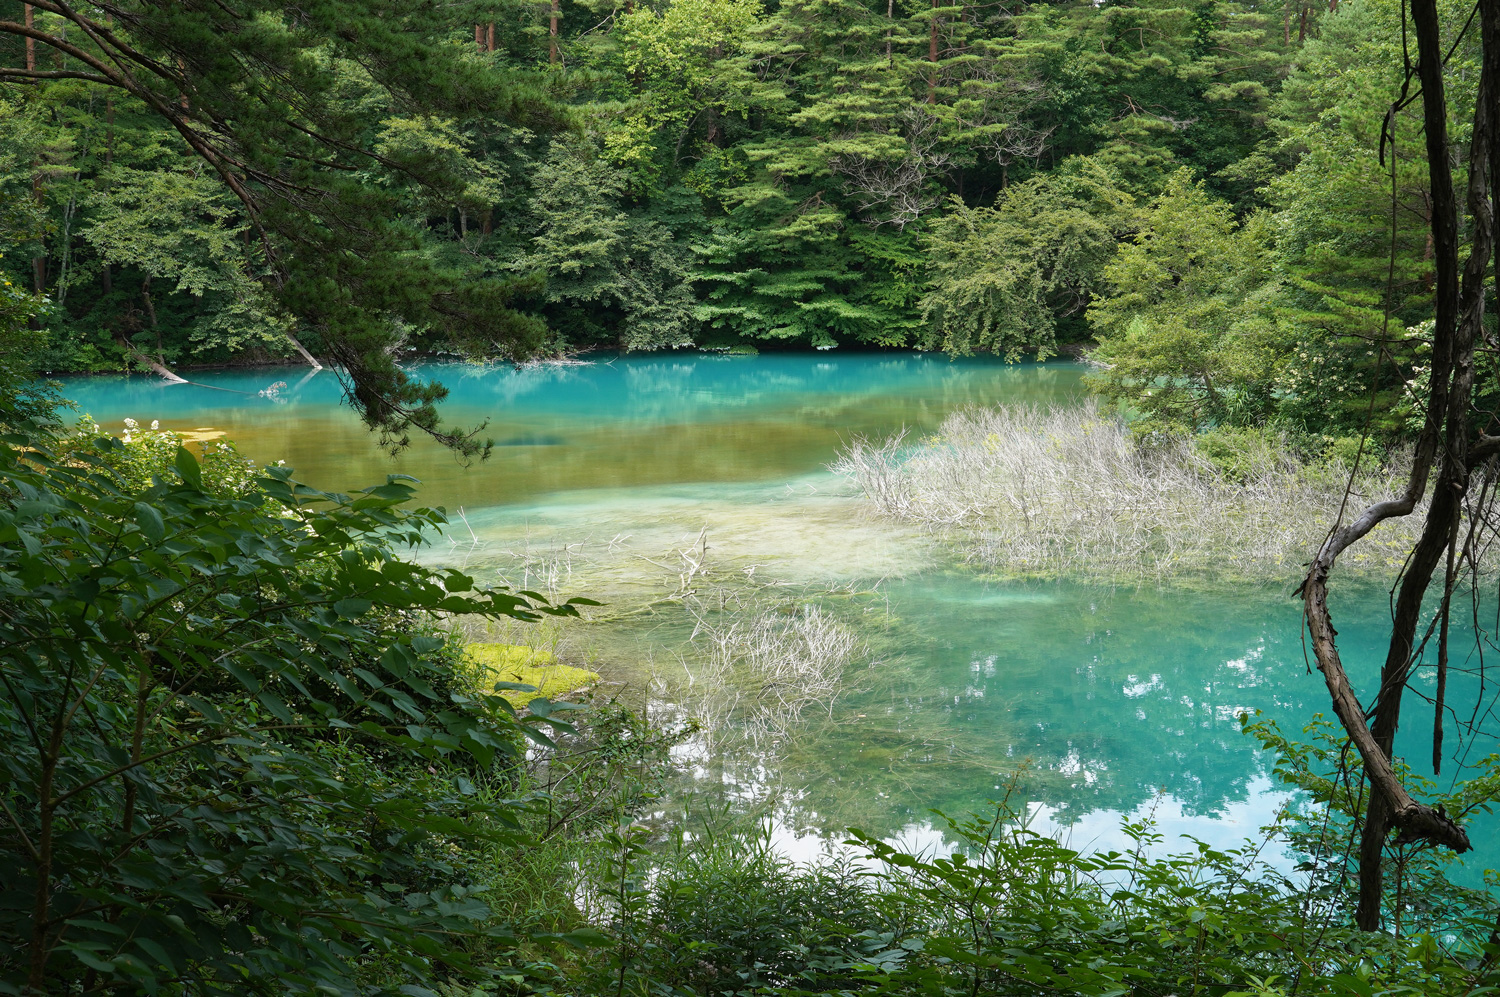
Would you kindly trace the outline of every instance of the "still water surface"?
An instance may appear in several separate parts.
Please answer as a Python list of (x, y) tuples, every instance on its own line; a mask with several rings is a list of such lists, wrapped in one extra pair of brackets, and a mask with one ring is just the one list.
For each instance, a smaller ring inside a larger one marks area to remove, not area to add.
[[(932, 432), (957, 408), (1005, 403), (1065, 404), (1080, 397), (1082, 369), (1074, 364), (1013, 365), (926, 355), (632, 356), (584, 365), (526, 369), (431, 364), (419, 371), (448, 385), (447, 421), (486, 427), (497, 446), (489, 461), (468, 467), (426, 440), (391, 459), (346, 407), (335, 375), (298, 368), (195, 375), (200, 384), (168, 385), (144, 376), (70, 380), (64, 393), (111, 431), (127, 416), (173, 429), (223, 431), (257, 461), (284, 460), (317, 487), (351, 491), (398, 471), (423, 480), (422, 502), (448, 508), (455, 527), (418, 556), (561, 597), (585, 595), (607, 601), (589, 624), (554, 635), (562, 655), (588, 663), (668, 719), (701, 709), (703, 629), (819, 605), (860, 639), (841, 694), (752, 745), (722, 732), (694, 738), (678, 752), (699, 791), (772, 806), (784, 848), (803, 855), (852, 825), (917, 844), (937, 843), (930, 808), (964, 813), (1008, 792), (1046, 824), (1067, 825), (1075, 845), (1120, 845), (1119, 816), (1152, 814), (1169, 837), (1186, 832), (1223, 846), (1255, 834), (1286, 798), (1270, 777), (1269, 758), (1240, 732), (1239, 713), (1260, 710), (1293, 731), (1328, 706), (1321, 678), (1307, 669), (1291, 575), (1256, 586), (1143, 589), (984, 580), (929, 537), (873, 520), (826, 466), (851, 436)], [(1338, 587), (1334, 610), (1357, 687), (1369, 682), (1379, 662), (1387, 597), (1378, 585)], [(1412, 696), (1400, 748), (1422, 768), (1431, 707)], [(1497, 750), (1492, 738), (1461, 742), (1449, 732), (1455, 763)], [(1488, 820), (1476, 828), (1481, 865), (1500, 859)], [(1464, 676), (1450, 684), (1449, 702), (1472, 702), (1476, 683)]]

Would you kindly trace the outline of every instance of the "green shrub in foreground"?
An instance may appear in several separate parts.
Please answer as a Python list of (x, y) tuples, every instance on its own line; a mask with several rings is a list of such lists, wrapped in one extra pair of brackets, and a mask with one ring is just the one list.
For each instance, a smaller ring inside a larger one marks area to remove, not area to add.
[(567, 993), (679, 995), (823, 994), (1014, 995), (1285, 997), (1292, 995), (1477, 995), (1496, 992), (1495, 902), (1486, 898), (1442, 932), (1397, 936), (1359, 932), (1346, 922), (1343, 898), (1290, 880), (1266, 860), (1285, 828), (1272, 828), (1266, 839), (1223, 851), (1196, 841), (1177, 854), (1159, 855), (1162, 838), (1147, 820), (1124, 825), (1138, 847), (1127, 853), (1080, 854), (1001, 811), (987, 819), (945, 820), (951, 847), (938, 854), (914, 854), (854, 831), (865, 859), (801, 867), (773, 854), (764, 831), (704, 833), (665, 854), (649, 851), (639, 828), (606, 836), (603, 862), (595, 871), (597, 918), (613, 937), (610, 944), (554, 984)]
[(479, 979), (489, 974), (467, 956), (470, 945), (508, 943), (455, 854), (477, 842), (518, 841), (520, 802), (495, 792), (497, 773), (550, 711), (541, 699), (524, 722), (502, 698), (456, 684), (449, 642), (421, 623), (431, 613), (521, 618), (572, 611), (477, 585), (459, 572), (423, 569), (396, 554), (444, 521), (437, 511), (402, 509), (413, 487), (397, 477), (350, 497), (316, 491), (274, 467), (245, 490), (216, 488), (195, 456), (178, 447), (144, 486), (128, 479), (141, 458), (107, 437), (55, 457), (45, 434), (7, 435), (0, 455), (0, 767), (0, 993), (336, 994), (384, 993), (442, 978)]

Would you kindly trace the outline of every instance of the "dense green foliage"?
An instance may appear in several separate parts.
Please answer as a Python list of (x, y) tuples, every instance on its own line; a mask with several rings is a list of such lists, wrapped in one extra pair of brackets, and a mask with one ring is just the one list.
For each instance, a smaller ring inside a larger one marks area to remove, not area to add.
[[(1258, 844), (1164, 856), (1149, 821), (1126, 826), (1137, 851), (1079, 854), (1006, 812), (949, 822), (944, 853), (917, 855), (854, 831), (858, 863), (793, 868), (758, 838), (711, 825), (656, 838), (636, 823), (679, 735), (608, 704), (574, 727), (540, 696), (521, 713), (455, 647), (458, 623), (571, 611), (398, 556), (445, 524), (399, 477), (349, 496), (309, 489), (284, 468), (249, 468), (226, 443), (191, 452), (170, 434), (133, 425), (127, 439), (61, 434), (35, 372), (321, 356), (335, 360), (371, 423), (398, 436), (415, 426), (477, 450), (435, 420), (441, 388), (408, 380), (396, 360), (403, 349), (518, 358), (537, 349), (872, 345), (1039, 357), (1087, 340), (1099, 390), (1139, 412), (1146, 430), (1205, 430), (1206, 451), (1230, 478), (1253, 465), (1263, 425), (1336, 451), (1367, 419), (1391, 437), (1409, 431), (1431, 303), (1421, 205), (1426, 169), (1410, 112), (1385, 113), (1401, 83), (1400, 10), (1387, 0), (1275, 8), (1225, 0), (972, 6), (838, 0), (407, 4), (119, 3), (78, 12), (57, 2), (0, 17), (0, 268), (0, 732), (0, 993), (693, 994), (1482, 994), (1500, 987), (1494, 896), (1451, 886), (1432, 851), (1389, 841), (1389, 934), (1352, 930), (1347, 846), (1361, 818), (1362, 783), (1342, 740), (1298, 744), (1267, 724), (1248, 725), (1303, 797)], [(1413, 792), (1465, 816), (1495, 800), (1494, 764), (1446, 796), (1402, 771)], [(1453, 119), (1466, 121), (1472, 47), (1451, 15)], [(1291, 876), (1264, 858), (1286, 842), (1307, 861)], [(1387, 176), (1371, 169), (1385, 121), (1395, 130)]]
[[(1106, 394), (1125, 401), (1163, 423), (1200, 429), (1219, 424), (1255, 425), (1277, 419), (1293, 430), (1339, 435), (1369, 427), (1386, 438), (1405, 434), (1422, 389), (1428, 334), (1419, 327), (1432, 316), (1433, 270), (1427, 224), (1427, 164), (1421, 142), (1420, 104), (1386, 115), (1402, 79), (1399, 10), (1371, 0), (1357, 0), (1323, 20), (1320, 35), (1309, 40), (1268, 110), (1269, 133), (1255, 153), (1229, 171), (1257, 178), (1265, 208), (1243, 217), (1186, 172), (1173, 175), (1146, 207), (1138, 231), (1104, 270), (1110, 293), (1095, 301), (1089, 314), (1100, 345), (1092, 356), (1107, 366), (1095, 383)], [(1449, 11), (1454, 54), (1447, 65), (1455, 164), (1462, 170), (1468, 151), (1462, 140), (1472, 119), (1476, 48), (1455, 8)], [(1383, 168), (1378, 160), (1383, 125), (1388, 125)]]
[[(1216, 997), (1281, 997), (1295, 992), (1337, 995), (1481, 994), (1494, 984), (1494, 971), (1482, 962), (1487, 921), (1475, 911), (1425, 921), (1424, 927), (1449, 930), (1401, 937), (1358, 934), (1339, 922), (1339, 897), (1284, 878), (1264, 861), (1262, 842), (1222, 851), (1199, 842), (1168, 855), (1149, 820), (1125, 826), (1133, 851), (1082, 854), (1034, 830), (1002, 808), (988, 816), (941, 821), (952, 844), (938, 853), (917, 854), (858, 833), (850, 843), (861, 860), (799, 868), (776, 856), (763, 834), (709, 834), (664, 856), (649, 857), (625, 835), (603, 843), (614, 871), (606, 873), (618, 948), (572, 986), (587, 993), (1010, 995), (1212, 994)], [(642, 874), (653, 866), (659, 878), (647, 889)]]
[[(391, 359), (405, 349), (515, 358), (535, 349), (884, 345), (1043, 358), (1068, 343), (1093, 347), (1100, 389), (1173, 428), (1265, 422), (1341, 435), (1361, 425), (1373, 390), (1378, 430), (1399, 436), (1410, 416), (1402, 389), (1421, 374), (1421, 336), (1403, 333), (1431, 316), (1418, 104), (1393, 114), (1381, 169), (1381, 129), (1402, 80), (1400, 9), (1388, 0), (1267, 7), (1237, 0), (1037, 3), (1002, 7), (867, 0), (694, 0), (619, 5), (568, 1), (551, 8), (505, 2), (434, 5), (331, 4), (297, 20), (275, 5), (110, 6), (105, 10), (143, 51), (179, 66), (140, 94), (92, 82), (82, 57), (41, 45), (36, 80), (0, 83), (0, 171), (7, 278), (52, 300), (40, 356), (44, 369), (74, 371), (295, 358), (298, 344), (345, 366), (357, 402), (385, 429), (437, 425), (427, 404), (441, 393), (407, 381)], [(1472, 103), (1474, 34), (1458, 35), (1468, 10), (1450, 4), (1452, 117), (1461, 127)], [(36, 24), (66, 41), (78, 26), (37, 7)], [(185, 157), (184, 128), (213, 142)], [(19, 65), (21, 38), (10, 36), (10, 64)]]
[(53, 333), (43, 369), (90, 371), (153, 359), (166, 362), (306, 354), (301, 337), (334, 362), (370, 423), (398, 437), (414, 426), (464, 446), (464, 434), (439, 428), (432, 405), (443, 391), (407, 378), (390, 354), (408, 329), (479, 352), (524, 356), (539, 344), (544, 328), (510, 303), (536, 282), (491, 272), (463, 252), (430, 239), (428, 213), (491, 211), (503, 187), (500, 161), (477, 161), (470, 152), (557, 125), (559, 114), (538, 82), (448, 43), (449, 25), (433, 20), (434, 5), (335, 2), (298, 10), (252, 0), (244, 3), (141, 3), (88, 6), (5, 4), (0, 30), (5, 45), (0, 65), (0, 243), (14, 250), (7, 276), (55, 303), (45, 322)]
[[(130, 442), (79, 438), (57, 448), (12, 436), (0, 464), (7, 501), (0, 552), (0, 644), (4, 647), (5, 841), (0, 981), (47, 992), (100, 986), (281, 993), (352, 988), (360, 962), (379, 954), (415, 980), (430, 974), (432, 960), (461, 963), (449, 936), (484, 933), (486, 912), (447, 855), (452, 841), (516, 841), (520, 802), (494, 795), (527, 733), (548, 744), (499, 697), (462, 687), (445, 636), (422, 620), (436, 612), (527, 618), (533, 611), (521, 596), (479, 588), (457, 572), (426, 572), (395, 554), (442, 518), (430, 510), (402, 511), (413, 489), (397, 479), (350, 497), (309, 490), (278, 468), (252, 478), (221, 445), (202, 463), (164, 434), (146, 433)], [(538, 700), (530, 724), (549, 713)]]

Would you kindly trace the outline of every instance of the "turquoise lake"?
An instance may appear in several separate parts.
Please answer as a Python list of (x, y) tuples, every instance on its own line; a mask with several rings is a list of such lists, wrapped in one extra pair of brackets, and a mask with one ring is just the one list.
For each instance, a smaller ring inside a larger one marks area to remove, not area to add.
[[(441, 363), (418, 369), (450, 387), (446, 421), (486, 427), (497, 446), (489, 460), (468, 467), (425, 440), (392, 459), (345, 405), (335, 373), (294, 368), (196, 374), (186, 386), (138, 376), (69, 379), (63, 393), (115, 434), (126, 417), (176, 430), (223, 432), (257, 461), (284, 460), (315, 486), (346, 491), (404, 472), (422, 480), (421, 503), (446, 507), (453, 527), (416, 556), (429, 563), (461, 566), (481, 579), (605, 602), (588, 620), (539, 635), (564, 660), (600, 671), (610, 688), (669, 722), (717, 710), (718, 723), (677, 750), (692, 790), (767, 809), (788, 852), (808, 855), (852, 825), (913, 843), (937, 843), (930, 808), (962, 814), (1003, 795), (1079, 845), (1120, 846), (1119, 817), (1153, 815), (1168, 838), (1187, 833), (1224, 846), (1256, 833), (1286, 800), (1257, 744), (1240, 733), (1239, 713), (1259, 710), (1293, 732), (1329, 706), (1320, 674), (1308, 668), (1293, 591), (1296, 569), (1258, 585), (1128, 588), (982, 580), (928, 535), (879, 521), (827, 466), (850, 438), (934, 432), (948, 414), (974, 404), (1068, 404), (1083, 395), (1078, 364), (1016, 365), (917, 354), (740, 356), (646, 355), (520, 370)], [(717, 676), (718, 700), (707, 692), (713, 635), (742, 634), (814, 608), (854, 642), (839, 688), (749, 739), (738, 729), (734, 702), (766, 701), (766, 689)], [(1334, 585), (1333, 611), (1356, 688), (1367, 690), (1382, 658), (1387, 592), (1375, 583)], [(1432, 682), (1420, 673), (1406, 704), (1400, 750), (1420, 772), (1430, 751), (1432, 708), (1419, 697)], [(1487, 735), (1464, 741), (1449, 726), (1443, 781), (1500, 747)], [(1491, 818), (1472, 825), (1478, 853), (1466, 879), (1498, 859)], [(1480, 694), (1479, 678), (1466, 672), (1449, 681), (1449, 701), (1468, 710)], [(1497, 683), (1490, 679), (1480, 712), (1491, 709)], [(511, 631), (492, 639), (533, 639)]]

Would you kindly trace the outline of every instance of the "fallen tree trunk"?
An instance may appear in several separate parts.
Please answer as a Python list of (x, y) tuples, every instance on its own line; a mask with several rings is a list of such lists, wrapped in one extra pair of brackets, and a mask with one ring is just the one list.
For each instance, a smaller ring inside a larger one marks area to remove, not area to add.
[(322, 370), (323, 366), (304, 346), (289, 330), (286, 334), (287, 339), (308, 365), (315, 370)]
[(186, 379), (178, 375), (163, 364), (138, 350), (132, 345), (122, 335), (116, 338), (120, 346), (128, 352), (133, 359), (154, 372), (167, 381), (174, 383), (188, 383)]

